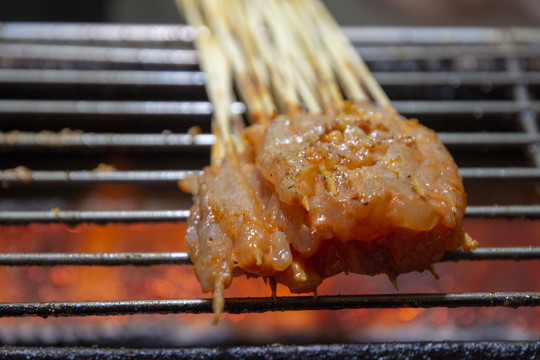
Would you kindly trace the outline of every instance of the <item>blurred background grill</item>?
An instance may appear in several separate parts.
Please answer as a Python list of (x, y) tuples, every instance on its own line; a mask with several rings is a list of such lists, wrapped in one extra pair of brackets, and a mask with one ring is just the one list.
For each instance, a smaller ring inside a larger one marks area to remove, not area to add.
[[(274, 304), (259, 287), (237, 279), (229, 294), (240, 298), (229, 302), (229, 312), (311, 309), (359, 309), (349, 310), (293, 313), (286, 321), (252, 315), (252, 322), (243, 315), (226, 316), (218, 327), (209, 327), (209, 315), (194, 319), (188, 315), (111, 317), (88, 321), (73, 316), (90, 315), (210, 312), (210, 302), (201, 296), (190, 266), (176, 266), (189, 264), (181, 239), (191, 199), (177, 189), (177, 181), (205, 166), (209, 160), (211, 105), (205, 96), (205, 76), (199, 71), (190, 28), (182, 25), (159, 25), (4, 22), (0, 27), (0, 180), (0, 220), (2, 224), (0, 265), (16, 265), (3, 268), (0, 338), (4, 344), (23, 345), (189, 346), (273, 343), (352, 342), (351, 347), (272, 347), (242, 348), (254, 355), (303, 353), (314, 357), (330, 353), (337, 357), (362, 351), (356, 341), (422, 340), (500, 340), (496, 344), (475, 342), (466, 351), (462, 344), (439, 345), (439, 355), (454, 346), (467, 355), (504, 356), (516, 351), (538, 352), (537, 338), (540, 333), (538, 262), (540, 257), (538, 180), (540, 176), (538, 113), (540, 106), (540, 30), (529, 28), (482, 28), (348, 27), (344, 29), (400, 113), (435, 129), (458, 163), (469, 198), (466, 226), (483, 247), (471, 255), (451, 251), (436, 269), (442, 277), (439, 283), (425, 273), (400, 277), (401, 292), (393, 295), (391, 286), (378, 277), (371, 283), (355, 274), (322, 288), (320, 298), (290, 297)], [(411, 356), (430, 353), (423, 342), (402, 344)], [(382, 348), (370, 347), (376, 354), (395, 354), (406, 350), (395, 343)], [(80, 348), (63, 352), (50, 349), (50, 356), (64, 357), (84, 354)], [(12, 354), (37, 355), (31, 348), (11, 348)], [(34, 316), (70, 316), (66, 319), (34, 320)], [(249, 332), (259, 326), (269, 327), (260, 337)], [(165, 356), (188, 356), (190, 351), (181, 349)], [(394, 310), (365, 313), (366, 308), (399, 308)], [(244, 106), (237, 102), (233, 111), (243, 114)], [(215, 349), (206, 348), (201, 355), (213, 356)], [(102, 266), (139, 265), (135, 267), (106, 268)], [(264, 296), (251, 300), (244, 296)], [(501, 340), (521, 340), (516, 344)]]

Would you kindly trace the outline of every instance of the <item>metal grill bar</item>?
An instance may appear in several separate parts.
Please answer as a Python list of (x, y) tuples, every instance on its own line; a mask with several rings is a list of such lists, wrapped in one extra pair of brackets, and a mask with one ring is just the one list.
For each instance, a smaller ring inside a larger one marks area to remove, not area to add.
[(466, 217), (480, 218), (484, 218), (488, 217), (495, 218), (525, 218), (536, 219), (540, 217), (540, 205), (519, 205), (501, 206), (496, 205), (492, 206), (468, 206), (466, 212)]
[[(17, 114), (50, 114), (73, 115), (185, 115), (211, 115), (213, 111), (213, 105), (208, 101), (186, 102), (160, 101), (70, 101), (59, 100), (57, 101), (43, 100), (0, 100), (0, 113)], [(241, 103), (234, 103), (231, 108), (232, 113), (242, 114), (246, 107)]]
[[(520, 113), (518, 118), (521, 129), (528, 134), (539, 134), (539, 132), (535, 111), (531, 109), (526, 105), (530, 102), (531, 98), (528, 92), (527, 85), (522, 82), (516, 82), (513, 87), (513, 95), (516, 100), (522, 104), (525, 104), (523, 111)], [(522, 73), (522, 68), (518, 60), (514, 58), (509, 54), (505, 65), (510, 73), (518, 75)], [(540, 165), (540, 153), (537, 146), (530, 146), (529, 150), (535, 164), (538, 168)], [(509, 46), (512, 47), (511, 43)]]
[(439, 133), (437, 134), (440, 140), (446, 145), (459, 145), (464, 146), (481, 145), (502, 146), (500, 145), (511, 146), (527, 145), (540, 142), (540, 134), (508, 133), (496, 133)]
[(16, 69), (0, 69), (0, 82), (15, 84), (81, 84), (90, 85), (94, 84), (103, 85), (149, 85), (172, 86), (204, 86), (206, 82), (204, 73), (199, 71), (126, 71), (80, 70), (46, 70)]
[[(205, 85), (205, 77), (203, 72), (197, 71), (140, 71), (124, 70), (120, 71), (106, 70), (77, 70), (25, 69), (0, 69), (0, 82), (16, 84), (59, 84), (118, 85), (201, 86)], [(462, 72), (373, 72), (374, 76), (381, 85), (417, 86), (438, 85), (481, 85), (485, 84), (498, 85), (512, 85), (517, 82), (528, 84), (540, 84), (540, 72), (529, 71), (531, 72), (474, 72), (470, 73)]]
[(517, 82), (529, 84), (536, 84), (540, 83), (540, 72), (531, 72), (516, 73), (503, 72), (472, 72), (470, 73), (462, 72), (374, 72), (373, 74), (379, 83), (384, 86), (392, 85), (407, 86), (451, 85), (453, 86), (460, 85), (481, 85), (485, 84), (496, 85), (510, 85)]
[[(89, 45), (54, 45), (5, 43), (0, 45), (0, 59), (35, 60), (67, 61), (82, 62), (106, 62), (124, 64), (141, 64), (194, 66), (198, 65), (198, 58), (196, 52), (190, 49), (171, 49), (116, 47), (109, 47)], [(355, 49), (366, 61), (390, 60), (444, 59), (453, 58), (457, 55), (465, 52), (474, 53), (476, 57), (489, 59), (505, 57), (507, 53), (507, 49), (501, 46), (470, 46), (456, 45), (418, 47), (397, 45), (385, 47), (366, 47), (362, 44)], [(514, 49), (516, 58), (528, 58), (540, 55), (540, 49), (526, 45), (515, 45)]]
[(39, 183), (83, 183), (87, 184), (106, 183), (134, 183), (142, 182), (146, 183), (151, 182), (174, 182), (184, 179), (189, 176), (202, 173), (201, 171), (179, 170), (139, 171), (101, 171), (97, 170), (89, 171), (40, 171), (20, 170), (14, 169), (8, 170), (0, 171), (0, 182), (6, 182), (13, 183), (13, 182), (34, 184)]
[[(194, 33), (191, 26), (182, 24), (169, 25), (155, 24), (90, 24), (22, 22), (1, 23), (0, 30), (0, 39), (9, 40), (32, 40), (85, 41), (130, 42), (192, 42)], [(532, 28), (506, 29), (477, 27), (455, 27), (431, 28), (427, 32), (425, 28), (407, 27), (355, 27), (347, 26), (342, 28), (349, 40), (358, 43), (368, 43), (377, 45), (381, 43), (414, 44), (430, 45), (444, 43), (448, 45), (459, 44), (487, 44), (498, 45), (505, 41), (512, 41), (516, 43), (527, 42), (538, 42), (540, 30)]]
[(133, 266), (168, 265), (186, 265), (191, 264), (188, 252), (170, 252), (154, 253), (146, 252), (144, 253), (0, 253), (0, 266), (64, 266), (68, 265), (93, 266), (124, 266), (128, 265)]
[(29, 347), (7, 346), (0, 347), (0, 351), (8, 358), (17, 359), (35, 359), (43, 358), (60, 360), (127, 359), (134, 358), (144, 360), (161, 359), (165, 360), (212, 359), (233, 359), (256, 360), (262, 359), (315, 360), (389, 359), (393, 358), (412, 359), (432, 359), (449, 358), (467, 360), (490, 359), (534, 359), (540, 352), (540, 341), (486, 341), (398, 342), (392, 341), (380, 343), (343, 343), (331, 344), (287, 345), (277, 344), (254, 346), (165, 348), (104, 348), (95, 346), (89, 347)]
[[(88, 266), (139, 266), (162, 265), (187, 265), (191, 264), (189, 254), (185, 252), (162, 252), (158, 253), (148, 252), (143, 253), (4, 253), (0, 254), (0, 266), (65, 266), (69, 265)], [(524, 247), (480, 248), (466, 253), (460, 250), (448, 251), (441, 261), (471, 261), (504, 260), (518, 261), (533, 260), (540, 260), (540, 247), (531, 247)]]
[[(75, 101), (23, 100), (0, 100), (0, 113), (26, 114), (31, 113), (64, 114), (102, 114), (161, 115), (212, 114), (213, 106), (208, 102), (143, 101)], [(524, 105), (514, 101), (501, 100), (497, 101), (482, 101), (393, 101), (392, 103), (398, 112), (404, 114), (414, 114), (418, 115), (427, 114), (515, 114), (523, 110)], [(234, 113), (241, 114), (246, 110), (242, 103), (235, 103), (231, 109)], [(540, 101), (531, 101), (525, 105), (534, 111), (540, 111)]]
[[(38, 133), (17, 131), (0, 132), (0, 146), (6, 147), (56, 148), (93, 148), (98, 149), (121, 148), (145, 148), (150, 147), (164, 149), (168, 149), (187, 146), (208, 147), (214, 144), (215, 140), (214, 135), (208, 134), (191, 135), (182, 133), (146, 134), (91, 133), (69, 130), (60, 132), (42, 131)], [(462, 146), (520, 146), (540, 143), (540, 134), (512, 133), (438, 133), (438, 137), (445, 145)]]
[[(0, 59), (69, 61), (82, 62), (106, 62), (115, 63), (193, 66), (198, 65), (198, 58), (196, 52), (190, 49), (175, 49), (124, 47), (111, 47), (88, 45), (81, 46), (77, 45), (33, 44), (5, 43), (0, 45)], [(453, 45), (437, 46), (404, 46), (400, 44), (384, 47), (367, 47), (363, 44), (355, 49), (366, 61), (389, 60), (446, 59), (453, 58), (465, 52), (474, 53), (476, 57), (489, 59), (506, 57), (508, 50), (502, 46), (486, 46), (482, 45), (476, 46)], [(516, 45), (513, 50), (515, 58), (527, 58), (540, 56), (540, 48), (526, 45)]]
[[(0, 211), (0, 224), (58, 223), (70, 224), (93, 223), (101, 224), (110, 223), (158, 222), (164, 222), (185, 221), (189, 215), (189, 210), (144, 210), (122, 211), (71, 211), (52, 210), (48, 211)], [(485, 218), (485, 217), (500, 218), (528, 218), (535, 219), (540, 218), (540, 205), (523, 205), (501, 206), (468, 206), (466, 212), (466, 217)]]
[(129, 211), (69, 211), (52, 210), (48, 211), (0, 211), (0, 224), (19, 224), (42, 223), (62, 223), (69, 224), (92, 223), (104, 224), (114, 222), (126, 223), (137, 222), (163, 222), (182, 221), (186, 220), (189, 215), (189, 210), (151, 210)]
[[(503, 100), (497, 101), (469, 101), (391, 101), (398, 112), (404, 114), (415, 114), (419, 115), (430, 114), (484, 114), (518, 113), (523, 109), (524, 105), (514, 101)], [(532, 101), (526, 105), (536, 111), (540, 111), (540, 101)]]
[[(6, 170), (0, 170), (0, 182), (34, 185), (41, 183), (56, 183), (60, 184), (73, 183), (78, 183), (90, 185), (101, 183), (151, 183), (174, 182), (184, 179), (189, 176), (202, 173), (199, 171), (186, 170), (134, 171), (101, 171), (97, 170), (87, 171), (33, 171), (26, 169), (10, 169)], [(540, 178), (540, 168), (460, 168), (459, 173), (465, 179), (488, 179), (511, 180), (519, 179), (534, 180)]]
[(365, 27), (350, 26), (341, 28), (350, 41), (375, 44), (393, 42), (403, 44), (422, 44), (424, 45), (437, 44), (485, 44), (501, 45), (501, 42), (512, 40), (516, 42), (538, 42), (540, 31), (534, 28), (528, 29), (514, 29), (506, 30), (498, 28), (472, 27), (452, 27), (430, 28), (427, 32), (425, 28), (415, 27)]
[[(84, 41), (150, 41), (165, 42), (192, 41), (194, 33), (191, 26), (183, 24), (168, 25), (152, 24), (87, 24), (26, 22), (8, 22), (0, 25), (0, 39), (9, 40), (35, 40)], [(439, 43), (443, 41), (448, 44), (457, 43), (463, 44), (486, 43), (498, 44), (506, 37), (514, 33), (494, 28), (453, 27), (443, 28), (434, 28), (427, 32), (421, 28), (383, 27), (343, 27), (344, 34), (353, 42), (364, 42), (368, 41), (377, 44), (382, 42), (413, 43)], [(518, 35), (524, 38), (527, 34), (534, 35), (539, 33), (533, 29), (520, 29)], [(539, 38), (530, 37), (534, 40)]]
[(112, 148), (146, 148), (150, 147), (164, 149), (172, 149), (180, 147), (197, 147), (208, 148), (216, 141), (213, 134), (200, 134), (196, 135), (167, 133), (157, 134), (129, 134), (107, 133), (85, 133), (81, 131), (69, 131), (59, 132), (42, 131), (38, 133), (30, 132), (13, 131), (9, 132), (0, 132), (0, 146), (11, 147), (54, 148), (93, 148), (97, 149)]
[[(328, 310), (368, 308), (398, 308), (407, 307), (420, 308), (443, 307), (505, 307), (540, 306), (540, 292), (483, 292), (481, 293), (435, 293), (364, 295), (320, 296), (316, 298), (309, 296), (279, 297), (274, 301), (271, 297), (245, 298), (235, 298), (227, 299), (225, 305), (225, 312), (233, 314), (249, 313), (260, 313), (272, 311)], [(54, 317), (78, 316), (143, 314), (212, 313), (212, 299), (175, 299), (173, 300), (91, 301), (85, 302), (45, 302), (23, 303), (0, 303), (0, 317), (20, 317), (25, 316)]]
[[(467, 53), (474, 54), (475, 58), (484, 59), (488, 61), (493, 61), (494, 59), (503, 58), (508, 55), (508, 49), (501, 44), (495, 45), (448, 45), (408, 46), (401, 44), (397, 44), (390, 46), (372, 46), (368, 43), (359, 42), (356, 46), (358, 53), (367, 61), (375, 61), (382, 60), (395, 61), (418, 60), (438, 60), (453, 59), (460, 55)], [(513, 55), (517, 58), (528, 58), (540, 56), (540, 50), (537, 46), (523, 45), (515, 45), (514, 48), (515, 53)]]
[(536, 179), (540, 178), (540, 168), (460, 168), (459, 171), (460, 175), (465, 179), (503, 179), (507, 180), (520, 179)]
[(0, 25), (0, 39), (9, 40), (15, 40), (70, 41), (114, 41), (125, 42), (132, 41), (136, 42), (147, 41), (170, 42), (174, 43), (183, 42), (192, 42), (194, 37), (194, 32), (191, 26), (182, 24), (174, 25), (112, 24), (103, 24), (41, 23), (37, 22), (27, 23), (14, 23), (5, 23)]
[(120, 48), (97, 46), (55, 45), (25, 44), (18, 44), (0, 43), (0, 59), (15, 59), (28, 60), (33, 59), (59, 61), (74, 61), (87, 62), (133, 64), (159, 64), (188, 66), (194, 66), (198, 65), (198, 58), (195, 50), (187, 49), (156, 49), (134, 48), (124, 47)]
[[(11, 44), (5, 43), (0, 45), (0, 57), (5, 59), (69, 61), (123, 63), (134, 64), (174, 65), (193, 66), (198, 65), (197, 53), (190, 49), (166, 49), (126, 47), (112, 47), (88, 45), (56, 45), (50, 44), (46, 45), (38, 44)], [(476, 57), (482, 57), (487, 59), (502, 58), (507, 55), (508, 50), (502, 46), (487, 46), (483, 45), (475, 46), (454, 45), (438, 46), (407, 46), (397, 45), (386, 47), (367, 47), (363, 44), (355, 49), (366, 61), (387, 60), (438, 59), (453, 58), (465, 52), (474, 53)], [(540, 55), (540, 49), (526, 45), (515, 45), (514, 49), (516, 58), (528, 58)]]
[(540, 260), (540, 247), (526, 246), (528, 247), (504, 247), (488, 248), (490, 247), (478, 248), (467, 253), (461, 250), (447, 251), (444, 257), (441, 261), (467, 261), (502, 260), (512, 260), (516, 261), (529, 260)]

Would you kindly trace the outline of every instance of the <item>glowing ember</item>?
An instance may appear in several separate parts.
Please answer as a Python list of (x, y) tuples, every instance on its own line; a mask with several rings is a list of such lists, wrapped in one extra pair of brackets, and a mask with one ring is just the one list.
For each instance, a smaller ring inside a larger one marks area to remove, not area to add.
[[(420, 336), (426, 339), (448, 336), (448, 331), (475, 329), (481, 326), (501, 327), (526, 337), (540, 332), (540, 309), (532, 308), (507, 309), (497, 308), (420, 309), (402, 308), (398, 309), (366, 309), (331, 311), (315, 311), (230, 315), (224, 315), (217, 328), (210, 325), (212, 315), (186, 315), (143, 317), (151, 322), (173, 318), (184, 325), (188, 324), (204, 332), (227, 329), (227, 334), (251, 341), (258, 339), (274, 339), (276, 334), (297, 334), (322, 338), (328, 337), (348, 339), (376, 339), (376, 333), (383, 341), (389, 329), (397, 333), (411, 327), (427, 329)], [(202, 293), (191, 266), (168, 266), (143, 267), (121, 266), (114, 267), (84, 266), (44, 267), (1, 267), (0, 294), (2, 302), (111, 300), (193, 298), (208, 297)], [(135, 225), (83, 225), (73, 228), (58, 224), (3, 227), (0, 233), (0, 243), (4, 252), (181, 252), (186, 250), (182, 240), (185, 229), (184, 223)], [(534, 261), (512, 262), (462, 262), (456, 263), (440, 263), (434, 267), (441, 279), (437, 281), (430, 273), (413, 273), (397, 278), (401, 293), (426, 292), (533, 291), (540, 287), (540, 278), (531, 275), (540, 272), (540, 264)], [(465, 225), (472, 236), (480, 240), (483, 246), (540, 246), (531, 239), (540, 239), (540, 222), (521, 220), (467, 220)], [(319, 289), (319, 295), (397, 293), (385, 276), (342, 275), (326, 280)], [(226, 293), (227, 297), (272, 296), (269, 287), (260, 279), (247, 279), (241, 276)], [(60, 319), (24, 319), (27, 321), (46, 324), (67, 322), (78, 323), (85, 322), (109, 324), (125, 324), (141, 317), (103, 317)], [(0, 324), (19, 324), (22, 319), (1, 319)], [(277, 296), (291, 295), (285, 287), (278, 285)], [(401, 335), (405, 340), (411, 333), (405, 330)]]

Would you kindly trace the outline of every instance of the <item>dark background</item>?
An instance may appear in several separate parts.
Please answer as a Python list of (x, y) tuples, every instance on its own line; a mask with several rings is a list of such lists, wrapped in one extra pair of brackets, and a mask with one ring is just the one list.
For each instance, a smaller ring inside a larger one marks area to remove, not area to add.
[[(540, 0), (340, 0), (325, 0), (326, 4), (340, 23), (344, 25), (408, 25), (507, 26), (540, 26)], [(176, 10), (173, 0), (0, 0), (0, 21), (52, 21), (75, 22), (114, 22), (137, 23), (178, 23), (181, 19)]]

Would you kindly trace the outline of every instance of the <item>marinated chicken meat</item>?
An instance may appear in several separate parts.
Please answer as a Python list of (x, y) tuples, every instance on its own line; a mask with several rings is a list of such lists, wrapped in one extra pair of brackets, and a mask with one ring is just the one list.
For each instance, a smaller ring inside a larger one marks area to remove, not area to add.
[(371, 275), (385, 273), (392, 279), (401, 273), (426, 270), (443, 257), (445, 251), (460, 248), (468, 250), (477, 245), (465, 232), (462, 225), (466, 201), (461, 179), (453, 159), (434, 133), (414, 120), (407, 120), (395, 114), (366, 106), (347, 105), (344, 111), (336, 115), (320, 115), (300, 114), (291, 117), (280, 116), (265, 124), (251, 125), (243, 133), (249, 145), (243, 154), (226, 157), (219, 165), (210, 166), (193, 182), (184, 184), (195, 196), (188, 224), (186, 239), (197, 276), (205, 292), (214, 292), (214, 311), (218, 316), (223, 308), (223, 290), (229, 286), (235, 274), (270, 277), (297, 293), (315, 291), (323, 279), (342, 272), (351, 272)]

